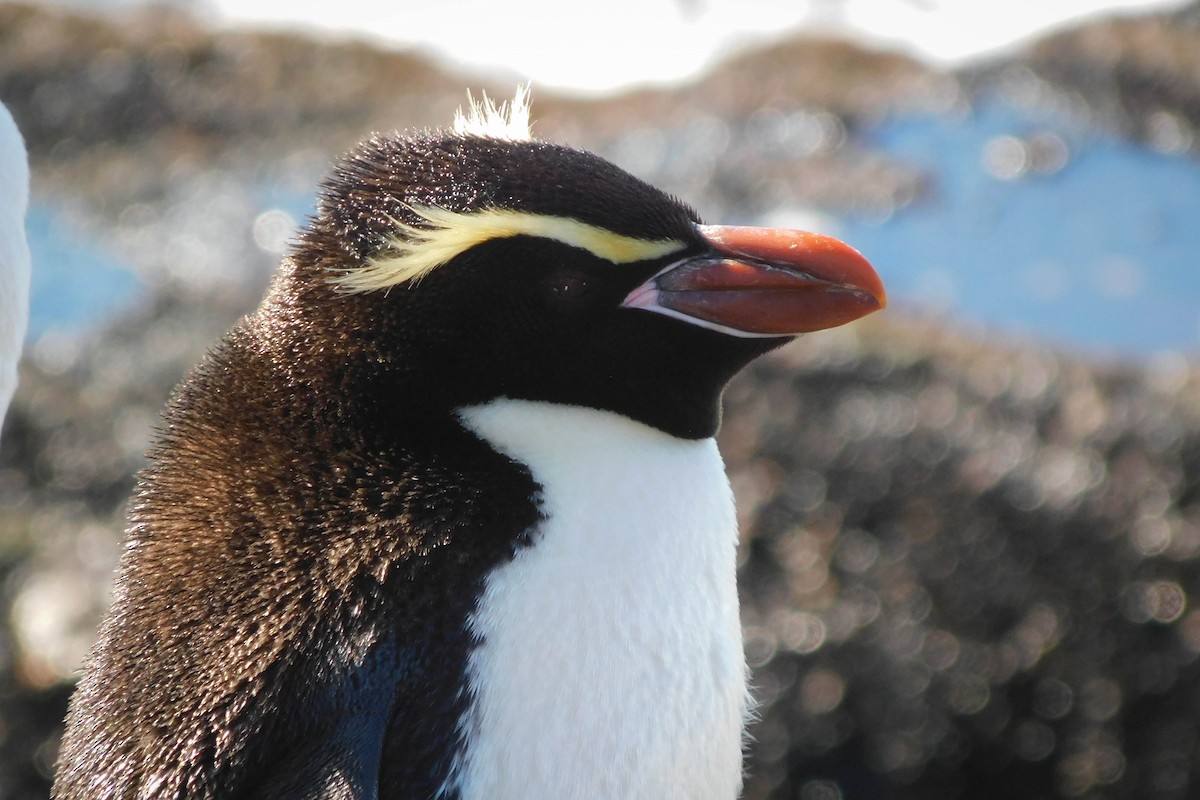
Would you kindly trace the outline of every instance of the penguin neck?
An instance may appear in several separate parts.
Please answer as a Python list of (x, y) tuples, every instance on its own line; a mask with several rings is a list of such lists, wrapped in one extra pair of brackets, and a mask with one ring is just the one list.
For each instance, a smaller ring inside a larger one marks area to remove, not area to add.
[(742, 782), (741, 740), (747, 700), (735, 577), (736, 525), (730, 487), (713, 439), (682, 440), (617, 414), (582, 407), (504, 399), (460, 411), (464, 424), (500, 452), (525, 465), (540, 486), (541, 521), (527, 545), (488, 575), (469, 626), (478, 642), (466, 669), (471, 705), (461, 722), (462, 745), (444, 794), (463, 798), (736, 798)]

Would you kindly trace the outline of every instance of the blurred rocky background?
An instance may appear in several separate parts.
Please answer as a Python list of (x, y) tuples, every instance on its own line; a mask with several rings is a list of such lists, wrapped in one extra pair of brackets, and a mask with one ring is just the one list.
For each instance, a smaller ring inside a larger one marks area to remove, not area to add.
[[(1134, 235), (1193, 261), (1200, 209), (1174, 180), (1194, 173), (1200, 106), (1200, 15), (1193, 6), (1173, 13), (1091, 22), (1008, 56), (950, 73), (839, 41), (797, 38), (726, 60), (691, 84), (588, 101), (535, 90), (536, 134), (593, 149), (694, 203), (707, 218), (731, 223), (829, 221), (873, 259), (899, 299), (893, 310), (859, 325), (808, 337), (755, 367), (730, 387), (722, 442), (739, 502), (745, 640), (760, 708), (750, 749), (746, 797), (810, 800), (1177, 799), (1200, 797), (1200, 467), (1199, 268), (1143, 292), (1148, 267), (1120, 252), (1038, 258), (1041, 234), (997, 233), (974, 196), (980, 181), (1038, 217), (1050, 228), (1091, 221), (1080, 238), (1104, 244), (1105, 210), (1170, 192), (1182, 198), (1149, 216)], [(232, 321), (252, 307), (332, 158), (368, 131), (446, 124), (468, 85), (507, 97), (513, 82), (452, 72), (423, 57), (351, 41), (214, 29), (165, 7), (103, 17), (40, 6), (0, 4), (0, 93), (26, 135), (34, 170), (35, 310), (21, 386), (2, 434), (0, 476), (0, 799), (46, 798), (70, 686), (102, 614), (121, 543), (125, 502), (168, 391)], [(1102, 318), (1083, 321), (1113, 336), (1097, 347), (959, 322), (947, 311), (963, 290), (939, 264), (906, 275), (888, 261), (928, 259), (930, 241), (949, 248), (1003, 305), (1033, 304), (1053, 324), (1089, 308)], [(1149, 184), (1131, 174), (1073, 201), (1054, 194), (1063, 178), (1125, 147), (1151, 155)], [(1177, 320), (1186, 333), (1166, 342), (1140, 338)], [(946, 171), (963, 146), (977, 179)], [(1096, 294), (1077, 272), (1095, 268)], [(964, 120), (978, 128), (953, 139)]]

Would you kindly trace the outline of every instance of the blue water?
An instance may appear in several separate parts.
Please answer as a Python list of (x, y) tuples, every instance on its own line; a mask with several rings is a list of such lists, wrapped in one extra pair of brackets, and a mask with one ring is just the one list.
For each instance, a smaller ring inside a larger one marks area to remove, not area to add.
[(49, 208), (35, 205), (30, 210), (27, 220), (27, 231), (34, 268), (31, 277), (30, 340), (53, 328), (80, 329), (99, 323), (131, 300), (141, 284), (119, 260), (96, 245)]
[[(928, 194), (881, 220), (850, 215), (839, 221), (839, 234), (868, 256), (883, 275), (895, 308), (920, 307), (1004, 331), (1024, 333), (1087, 352), (1143, 356), (1170, 349), (1200, 354), (1200, 163), (1189, 158), (1165, 155), (1138, 144), (1088, 131), (1069, 121), (994, 102), (958, 117), (913, 116), (892, 118), (862, 133), (868, 145), (922, 171), (931, 180)], [(101, 248), (74, 233), (47, 208), (35, 208), (29, 222), (35, 269), (31, 329), (33, 338), (52, 327), (86, 328), (122, 307), (137, 291), (138, 282)], [(1005, 180), (984, 167), (984, 152), (1002, 136), (1026, 137), (1049, 132), (1066, 147), (1067, 157), (1058, 170)], [(263, 187), (259, 210), (281, 208), (298, 221), (311, 208), (312, 198), (274, 187)]]
[[(1093, 351), (1142, 354), (1171, 349), (1200, 353), (1200, 165), (1188, 158), (1166, 155), (1127, 141), (1074, 129), (1068, 121), (1037, 117), (1000, 104), (990, 104), (965, 119), (920, 117), (894, 119), (868, 132), (869, 142), (899, 161), (919, 167), (933, 178), (933, 198), (906, 206), (880, 224), (853, 218), (844, 220), (839, 232), (877, 265), (892, 296), (902, 303), (941, 307), (959, 317)], [(983, 166), (985, 146), (1002, 136), (1026, 137), (1049, 130), (1066, 143), (1070, 154), (1060, 171), (1008, 180), (995, 177)]]

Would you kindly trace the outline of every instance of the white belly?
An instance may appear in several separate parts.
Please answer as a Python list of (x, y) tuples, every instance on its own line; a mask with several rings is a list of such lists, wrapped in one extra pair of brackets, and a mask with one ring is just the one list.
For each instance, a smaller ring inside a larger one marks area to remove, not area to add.
[(731, 492), (714, 440), (683, 441), (618, 415), (585, 408), (503, 399), (461, 412), (465, 423), (502, 452), (527, 465), (543, 489), (544, 520), (529, 547), (520, 550), (512, 562), (491, 573), (471, 626), (482, 642), (467, 665), (473, 703), (461, 726), (466, 747), (446, 788), (459, 787), (464, 800), (505, 799), (734, 800), (741, 787), (743, 726), (748, 701), (735, 580), (736, 524)]

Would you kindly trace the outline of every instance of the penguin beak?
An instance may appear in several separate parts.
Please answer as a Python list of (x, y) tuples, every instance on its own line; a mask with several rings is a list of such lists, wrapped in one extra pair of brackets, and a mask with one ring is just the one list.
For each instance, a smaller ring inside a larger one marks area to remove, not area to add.
[(696, 226), (708, 250), (671, 265), (632, 291), (621, 305), (656, 312), (724, 333), (742, 337), (784, 337), (839, 326), (886, 307), (886, 294), (880, 277), (860, 253), (834, 238), (803, 231), (750, 227)]

